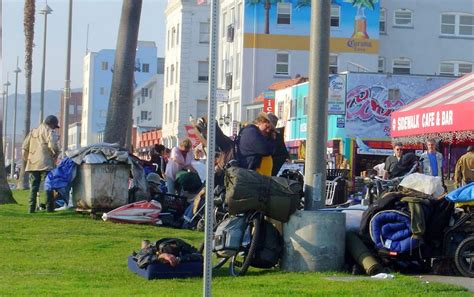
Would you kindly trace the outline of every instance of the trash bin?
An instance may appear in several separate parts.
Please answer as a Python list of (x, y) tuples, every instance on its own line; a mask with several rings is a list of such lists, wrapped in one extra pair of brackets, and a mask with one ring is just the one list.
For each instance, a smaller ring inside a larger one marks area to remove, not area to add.
[(114, 209), (128, 203), (128, 181), (130, 173), (130, 165), (126, 164), (81, 164), (77, 169), (77, 173), (72, 185), (73, 189), (73, 198), (76, 202), (78, 210), (89, 210), (93, 212), (100, 210), (102, 211)]

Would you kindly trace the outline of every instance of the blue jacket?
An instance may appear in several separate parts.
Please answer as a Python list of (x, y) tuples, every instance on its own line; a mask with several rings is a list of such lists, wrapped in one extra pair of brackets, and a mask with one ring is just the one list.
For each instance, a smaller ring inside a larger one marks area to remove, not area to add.
[(55, 190), (65, 188), (70, 184), (75, 175), (76, 163), (73, 162), (71, 158), (65, 157), (61, 162), (58, 167), (50, 171), (46, 176), (44, 186), (45, 190)]
[(237, 141), (237, 159), (239, 163), (240, 167), (249, 169), (253, 170), (257, 169), (260, 165), (262, 157), (272, 155), (274, 151), (275, 144), (275, 140), (270, 137), (265, 137), (259, 130), (257, 126), (253, 125), (249, 125), (242, 130)]

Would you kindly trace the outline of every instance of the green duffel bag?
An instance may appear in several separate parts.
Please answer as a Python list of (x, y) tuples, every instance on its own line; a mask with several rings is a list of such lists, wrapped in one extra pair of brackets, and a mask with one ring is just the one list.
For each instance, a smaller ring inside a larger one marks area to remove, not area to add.
[(291, 214), (295, 212), (300, 203), (302, 186), (299, 182), (280, 177), (271, 177), (261, 175), (255, 171), (236, 167), (226, 168), (225, 177), (226, 199), (230, 215), (234, 215), (251, 210), (263, 211), (265, 215), (280, 222), (287, 222)]

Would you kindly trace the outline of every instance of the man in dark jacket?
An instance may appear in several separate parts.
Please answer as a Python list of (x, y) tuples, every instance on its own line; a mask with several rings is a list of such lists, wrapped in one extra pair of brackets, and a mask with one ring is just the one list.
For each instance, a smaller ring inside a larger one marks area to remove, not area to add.
[(240, 167), (259, 171), (262, 164), (262, 159), (265, 158), (271, 162), (270, 164), (266, 164), (265, 168), (259, 173), (266, 175), (271, 175), (273, 164), (272, 166), (271, 156), (274, 152), (275, 146), (275, 128), (266, 113), (261, 112), (254, 121), (253, 124), (249, 125), (242, 130), (239, 137), (237, 145), (238, 150), (237, 153), (237, 157)]

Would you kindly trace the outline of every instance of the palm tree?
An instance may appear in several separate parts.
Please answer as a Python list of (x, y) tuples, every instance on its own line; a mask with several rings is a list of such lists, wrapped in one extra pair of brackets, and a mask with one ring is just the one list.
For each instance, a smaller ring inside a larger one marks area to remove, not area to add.
[(282, 0), (250, 0), (249, 3), (249, 5), (255, 5), (262, 4), (264, 5), (265, 13), (265, 26), (264, 33), (266, 34), (270, 34), (269, 23), (269, 14), (271, 6), (277, 4), (278, 2), (282, 2)]
[[(34, 34), (35, 12), (35, 0), (25, 0), (24, 9), (24, 23), (25, 45), (25, 82), (25, 123), (24, 138), (26, 138), (30, 130), (31, 122), (31, 93), (32, 65), (33, 46)], [(18, 189), (28, 189), (28, 174), (25, 174), (24, 170), (26, 165), (24, 161), (22, 164), (18, 184)]]
[(122, 146), (127, 146), (127, 135), (130, 128), (127, 122), (131, 121), (133, 104), (133, 84), (137, 43), (142, 3), (142, 0), (123, 0), (121, 17), (118, 36), (111, 92), (111, 96), (109, 102), (104, 138), (104, 142), (114, 143), (118, 143)]
[[(7, 204), (16, 203), (12, 195), (12, 193), (8, 184), (6, 172), (5, 167), (5, 163), (4, 154), (2, 149), (0, 149), (0, 205), (3, 204)], [(2, 136), (3, 131), (2, 126), (3, 128), (3, 121), (0, 121), (0, 147), (3, 147), (3, 134)]]

